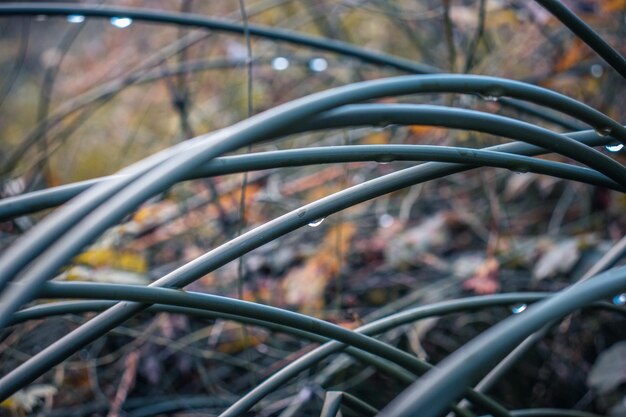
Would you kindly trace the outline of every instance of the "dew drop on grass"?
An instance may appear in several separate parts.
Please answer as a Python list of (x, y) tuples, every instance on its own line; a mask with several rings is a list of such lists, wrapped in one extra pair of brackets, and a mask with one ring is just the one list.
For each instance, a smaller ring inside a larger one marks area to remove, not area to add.
[(521, 304), (519, 304), (513, 307), (512, 308), (511, 310), (513, 314), (519, 314), (526, 310), (528, 306), (527, 304), (523, 303)]
[(132, 19), (127, 17), (113, 17), (110, 19), (110, 23), (114, 26), (118, 28), (125, 28), (131, 25), (132, 23)]
[(626, 303), (626, 293), (621, 293), (623, 294), (619, 294), (614, 297), (613, 298), (613, 304), (618, 305), (625, 305)]
[(498, 86), (493, 86), (479, 95), (483, 100), (491, 102), (497, 102), (505, 93), (504, 89)]
[(277, 71), (283, 71), (287, 69), (289, 67), (290, 63), (288, 59), (284, 57), (277, 57), (272, 60), (272, 68)]
[(624, 144), (619, 143), (621, 144), (610, 145), (606, 145), (605, 148), (607, 151), (612, 152), (617, 152), (621, 151), (624, 147)]
[(322, 218), (314, 220), (309, 223), (308, 222), (308, 226), (313, 227), (317, 227), (321, 225), (325, 218)]
[(497, 102), (499, 99), (499, 97), (490, 95), (480, 95), (481, 98), (486, 101), (491, 102)]
[(328, 67), (328, 63), (326, 59), (322, 58), (313, 58), (309, 63), (309, 69), (314, 72), (321, 72), (325, 71)]
[(84, 22), (85, 18), (85, 16), (81, 15), (68, 15), (66, 19), (68, 23), (80, 23)]

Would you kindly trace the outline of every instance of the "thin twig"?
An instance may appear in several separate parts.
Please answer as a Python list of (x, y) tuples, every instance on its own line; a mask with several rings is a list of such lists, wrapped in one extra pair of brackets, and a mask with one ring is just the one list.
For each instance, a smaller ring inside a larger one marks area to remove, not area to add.
[[(37, 110), (37, 123), (40, 124), (47, 119), (50, 107), (51, 97), (56, 79), (64, 59), (77, 37), (85, 26), (85, 22), (81, 22), (76, 26), (72, 27), (66, 31), (61, 40), (57, 49), (59, 54), (56, 57), (56, 61), (47, 67), (44, 77), (44, 81), (40, 90), (39, 102)], [(48, 162), (49, 156), (48, 152), (47, 135), (45, 130), (38, 139), (39, 149), (42, 155), (35, 168), (35, 178), (37, 173), (41, 173), (43, 178), (50, 175)]]
[[(247, 117), (253, 116), (253, 57), (248, 18), (245, 4), (245, 0), (239, 0), (239, 4), (243, 23), (243, 29), (246, 46), (246, 87)], [(237, 236), (241, 235), (246, 223), (246, 191), (248, 183), (248, 172), (246, 171), (243, 178), (241, 187), (239, 207), (239, 218)], [(237, 271), (237, 293), (239, 298), (243, 298), (244, 292), (244, 286), (245, 268), (244, 257), (243, 255), (238, 258)], [(250, 339), (247, 326), (243, 325), (241, 327), (243, 340), (246, 345)], [(250, 373), (253, 386), (257, 385), (257, 375), (254, 369), (250, 368)], [(245, 352), (249, 363), (252, 363), (250, 352), (247, 348)], [(248, 153), (252, 152), (252, 143), (247, 148)]]
[(21, 20), (21, 30), (17, 57), (13, 62), (13, 66), (8, 74), (5, 75), (4, 82), (0, 91), (0, 108), (12, 89), (20, 73), (24, 63), (28, 49), (30, 33), (31, 18), (26, 17)]
[(454, 32), (453, 23), (451, 19), (450, 12), (451, 0), (443, 0), (444, 10), (443, 18), (444, 28), (446, 43), (448, 51), (448, 70), (452, 73), (456, 72), (456, 66), (457, 56), (455, 44), (454, 39)]
[(465, 65), (464, 70), (465, 73), (469, 73), (472, 68), (474, 64), (475, 55), (479, 44), (482, 39), (483, 39), (484, 33), (486, 13), (486, 6), (487, 0), (480, 0), (479, 6), (478, 19), (478, 25), (474, 37), (470, 43)]

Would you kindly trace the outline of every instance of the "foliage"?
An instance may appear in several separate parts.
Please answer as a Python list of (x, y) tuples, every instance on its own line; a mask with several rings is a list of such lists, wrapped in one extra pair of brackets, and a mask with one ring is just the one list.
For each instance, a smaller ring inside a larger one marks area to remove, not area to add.
[[(457, 415), (509, 415), (507, 409), (533, 414), (582, 412), (621, 415), (623, 402), (624, 268), (626, 217), (624, 151), (626, 94), (621, 51), (626, 28), (626, 1), (573, 0), (562, 3), (602, 36), (599, 44), (553, 1), (522, 2), (517, 0), (327, 1), (195, 2), (184, 0), (176, 3), (34, 4), (0, 5), (0, 67), (6, 75), (0, 85), (1, 184), (0, 217), (0, 321), (2, 325), (0, 406), (6, 415), (243, 415), (252, 407), (256, 415), (372, 415), (445, 415), (451, 403)], [(470, 389), (512, 350), (526, 354), (522, 359), (505, 359), (502, 372)], [(493, 78), (436, 77), (391, 78), (408, 73), (482, 74)], [(500, 330), (505, 335), (471, 355), (471, 349)], [(404, 397), (426, 402), (435, 396), (435, 408), (402, 403)], [(541, 306), (550, 305), (555, 320), (572, 313), (553, 328)], [(127, 298), (132, 301), (97, 316), (93, 314)], [(450, 382), (428, 370), (437, 363)], [(604, 300), (593, 309), (577, 311), (580, 306)], [(514, 333), (535, 319), (535, 327)], [(517, 142), (499, 147), (503, 137)]]

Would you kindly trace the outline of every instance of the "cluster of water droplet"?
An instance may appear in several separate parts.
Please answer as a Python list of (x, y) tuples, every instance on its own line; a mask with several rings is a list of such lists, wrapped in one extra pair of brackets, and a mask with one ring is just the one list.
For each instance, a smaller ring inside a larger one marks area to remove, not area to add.
[[(328, 62), (326, 59), (317, 57), (319, 58), (314, 58), (309, 61), (308, 66), (309, 70), (313, 72), (322, 72), (328, 69)], [(273, 58), (271, 62), (271, 67), (276, 71), (283, 71), (289, 68), (291, 63), (288, 58), (282, 56), (278, 56)]]
[(480, 98), (481, 98), (485, 101), (492, 102), (498, 102), (503, 95), (505, 95), (505, 91), (502, 88), (498, 87), (493, 87), (484, 93), (480, 94), (478, 94)]
[[(127, 17), (112, 17), (110, 20), (110, 24), (118, 28), (126, 28), (130, 26), (133, 22), (131, 18)], [(85, 20), (85, 16), (77, 14), (71, 14), (66, 17), (67, 22), (72, 23), (83, 23)]]

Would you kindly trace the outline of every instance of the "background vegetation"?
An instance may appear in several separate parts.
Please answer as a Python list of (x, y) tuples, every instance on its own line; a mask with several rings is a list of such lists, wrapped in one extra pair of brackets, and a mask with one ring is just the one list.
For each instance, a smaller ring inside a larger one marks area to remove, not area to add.
[[(336, 54), (259, 37), (113, 18), (45, 16), (0, 18), (0, 145), (3, 197), (112, 174), (138, 160), (197, 135), (221, 129), (282, 103), (336, 86), (403, 74), (400, 70)], [(209, 274), (186, 289), (238, 298), (306, 313), (351, 329), (393, 310), (460, 297), (518, 291), (558, 291), (578, 279), (625, 235), (625, 195), (602, 187), (495, 168), (480, 168), (405, 189), (355, 206), (286, 235)], [(625, 118), (625, 80), (537, 3), (512, 0), (361, 0), (159, 1), (111, 1), (88, 2), (202, 14), (248, 24), (264, 25), (342, 41), (454, 73), (482, 74), (514, 79), (553, 89), (590, 105), (621, 123)], [(137, 316), (44, 375), (35, 384), (2, 403), (3, 415), (216, 415), (245, 392), (315, 346), (308, 340), (228, 321), (149, 312)], [(286, 212), (353, 185), (410, 166), (415, 162), (379, 161), (265, 170), (183, 182), (150, 200), (87, 248), (60, 272), (56, 280), (147, 284), (215, 247)], [(488, 392), (509, 408), (555, 407), (624, 416), (626, 353), (624, 317), (615, 313), (590, 309), (555, 328)], [(343, 356), (333, 356), (263, 399), (253, 415), (318, 415), (327, 390), (347, 391), (381, 408), (402, 391), (406, 384)], [(244, 153), (333, 145), (425, 144), (484, 148), (504, 141), (498, 136), (438, 127), (386, 125), (375, 128), (337, 129), (301, 134), (249, 147)], [(387, 332), (382, 339), (434, 364), (504, 317), (525, 311), (526, 303), (420, 321)], [(3, 331), (0, 368), (3, 374), (87, 320), (90, 313), (40, 319)], [(626, 0), (572, 0), (565, 3), (623, 53), (626, 34)], [(560, 132), (565, 128), (506, 108), (497, 99), (475, 95), (423, 94), (380, 101), (445, 105), (510, 115)], [(47, 211), (0, 222), (0, 249), (6, 249), (47, 215)], [(625, 155), (618, 144), (602, 150), (623, 163)], [(597, 357), (612, 347), (611, 356), (603, 365)], [(626, 296), (618, 294), (614, 304), (625, 304)], [(566, 157), (549, 155), (547, 160), (568, 161)]]

